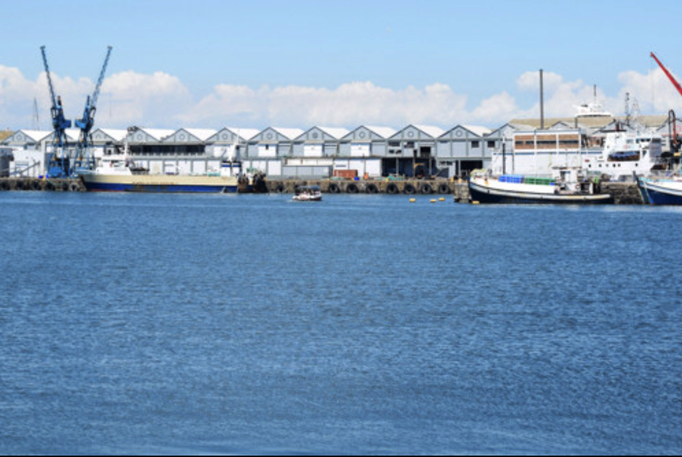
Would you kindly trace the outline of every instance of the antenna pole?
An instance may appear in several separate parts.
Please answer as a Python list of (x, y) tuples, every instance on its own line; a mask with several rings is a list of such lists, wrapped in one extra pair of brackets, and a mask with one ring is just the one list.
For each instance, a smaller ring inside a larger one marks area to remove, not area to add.
[(543, 70), (541, 69), (539, 70), (540, 84), (540, 129), (544, 131), (544, 98), (543, 77)]

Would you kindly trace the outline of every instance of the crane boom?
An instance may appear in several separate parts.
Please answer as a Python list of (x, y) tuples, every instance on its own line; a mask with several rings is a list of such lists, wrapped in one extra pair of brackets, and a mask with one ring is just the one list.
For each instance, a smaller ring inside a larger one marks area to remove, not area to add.
[(54, 107), (56, 104), (56, 100), (55, 93), (50, 73), (48, 64), (45, 50), (45, 46), (41, 46), (41, 52), (45, 70), (49, 88), (52, 104)]
[(100, 90), (105, 74), (112, 48), (111, 46), (108, 46), (107, 54), (92, 96), (87, 97), (82, 119), (76, 120), (76, 126), (81, 129), (81, 134), (80, 143), (85, 147), (89, 147), (89, 135), (94, 123), (94, 118), (96, 110), (96, 106)]
[(96, 106), (101, 86), (102, 85), (106, 70), (112, 49), (112, 46), (108, 46), (107, 50), (107, 54), (102, 68), (100, 74), (92, 99), (92, 106)]
[(53, 142), (56, 147), (63, 147), (65, 143), (66, 137), (65, 130), (71, 127), (71, 121), (65, 119), (61, 97), (55, 95), (54, 87), (52, 81), (45, 50), (45, 46), (41, 46), (41, 51), (52, 103), (51, 110), (52, 123), (53, 125), (55, 136)]
[(107, 53), (97, 82), (92, 96), (87, 97), (85, 106), (82, 118), (75, 121), (76, 126), (80, 128), (80, 136), (77, 144), (77, 148), (75, 160), (76, 169), (81, 167), (90, 168), (94, 167), (94, 160), (91, 153), (91, 141), (90, 137), (91, 131), (94, 125), (94, 121), (96, 110), (96, 106), (101, 86), (103, 82), (106, 70), (111, 53), (112, 47), (108, 45)]
[(674, 86), (680, 94), (682, 97), (682, 86), (673, 76), (667, 69), (660, 61), (653, 52), (651, 52), (651, 56), (657, 63), (658, 64)]

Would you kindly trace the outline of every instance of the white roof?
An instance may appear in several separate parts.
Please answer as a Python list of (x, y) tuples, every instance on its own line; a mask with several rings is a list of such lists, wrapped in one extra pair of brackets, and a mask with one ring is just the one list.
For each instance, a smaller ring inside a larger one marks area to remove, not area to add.
[(115, 140), (118, 141), (123, 141), (127, 135), (127, 130), (117, 129), (110, 129), (100, 128), (98, 130), (109, 136)]
[(80, 129), (74, 128), (70, 128), (65, 130), (66, 136), (75, 141), (79, 139), (81, 131)]
[(183, 130), (187, 131), (187, 132), (203, 141), (205, 141), (209, 138), (217, 133), (217, 130), (205, 129), (184, 128)]
[(292, 140), (303, 134), (304, 132), (303, 130), (295, 128), (280, 128), (272, 127), (272, 129), (284, 136)]
[(49, 136), (53, 133), (53, 131), (31, 130), (20, 130), (23, 134), (27, 136), (33, 140), (37, 142), (42, 140)]
[(396, 130), (392, 128), (388, 127), (372, 126), (364, 126), (364, 127), (382, 137), (386, 139), (392, 136), (396, 133)]
[(439, 137), (445, 133), (445, 131), (438, 127), (434, 126), (418, 125), (414, 125), (414, 127), (428, 134), (434, 138), (435, 138)]
[(254, 137), (260, 133), (260, 130), (247, 128), (225, 127), (229, 130), (236, 134), (240, 137), (244, 139), (248, 140)]
[(492, 132), (489, 128), (481, 126), (463, 125), (461, 126), (481, 137), (489, 134)]
[(139, 128), (139, 130), (140, 130), (160, 141), (171, 135), (172, 135), (176, 132), (175, 130), (161, 129), (155, 129)]
[(336, 128), (322, 127), (318, 126), (319, 129), (336, 139), (339, 139), (348, 134), (350, 132), (346, 129), (342, 128)]

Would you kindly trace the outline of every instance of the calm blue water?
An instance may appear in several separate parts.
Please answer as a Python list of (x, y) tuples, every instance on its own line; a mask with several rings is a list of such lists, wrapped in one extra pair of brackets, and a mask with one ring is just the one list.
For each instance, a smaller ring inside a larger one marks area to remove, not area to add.
[(635, 207), (532, 207), (456, 205), (450, 200), (432, 205), (424, 196), (412, 205), (405, 196), (328, 196), (319, 204), (294, 203), (282, 195), (118, 195), (26, 192), (0, 193), (0, 454), (539, 454), (679, 454), (682, 450), (682, 234), (682, 209)]

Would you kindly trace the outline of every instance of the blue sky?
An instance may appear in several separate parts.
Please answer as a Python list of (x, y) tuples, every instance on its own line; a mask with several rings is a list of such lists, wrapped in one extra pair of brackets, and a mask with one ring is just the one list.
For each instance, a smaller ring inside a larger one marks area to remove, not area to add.
[(514, 117), (528, 117), (537, 112), (538, 93), (536, 75), (541, 67), (546, 73), (547, 116), (572, 116), (574, 104), (591, 101), (592, 85), (598, 85), (599, 100), (615, 114), (622, 114), (626, 90), (638, 101), (642, 114), (662, 114), (682, 105), (682, 98), (660, 74), (649, 54), (653, 50), (670, 70), (682, 72), (682, 55), (678, 49), (682, 2), (665, 0), (651, 2), (579, 0), (565, 3), (530, 1), (334, 1), (122, 0), (53, 2), (52, 1), (3, 2), (3, 51), (0, 55), (0, 117), (9, 129), (30, 128), (34, 97), (40, 105), (43, 128), (48, 128), (48, 98), (39, 47), (45, 44), (57, 91), (63, 95), (69, 118), (77, 116), (98, 75), (108, 44), (114, 47), (99, 103), (98, 126), (123, 127), (133, 124), (160, 127), (198, 126), (216, 128), (227, 125), (262, 128), (272, 125), (305, 128), (314, 125), (354, 127), (363, 124), (402, 126), (413, 122), (447, 127), (469, 123), (495, 127)]

